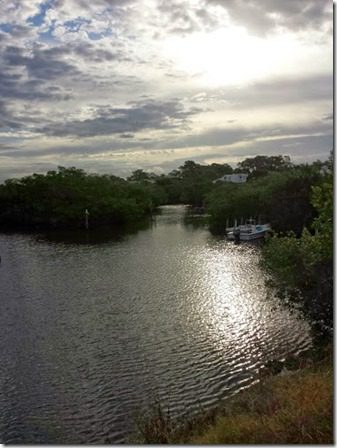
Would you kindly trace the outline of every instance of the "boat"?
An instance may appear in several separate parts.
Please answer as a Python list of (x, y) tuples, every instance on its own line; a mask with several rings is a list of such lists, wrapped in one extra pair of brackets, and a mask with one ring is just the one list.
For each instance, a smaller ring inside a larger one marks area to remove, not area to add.
[(230, 227), (226, 228), (227, 239), (231, 240), (240, 241), (249, 241), (264, 238), (267, 233), (271, 231), (271, 227), (270, 224), (256, 224), (256, 221), (254, 219), (250, 218), (245, 224), (241, 225), (235, 225), (234, 227)]

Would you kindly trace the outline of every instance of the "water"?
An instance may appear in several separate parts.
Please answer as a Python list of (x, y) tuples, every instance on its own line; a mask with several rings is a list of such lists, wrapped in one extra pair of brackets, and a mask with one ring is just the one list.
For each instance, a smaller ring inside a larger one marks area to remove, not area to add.
[(173, 416), (213, 406), (256, 381), (259, 369), (268, 360), (299, 352), (309, 346), (308, 326), (279, 305), (272, 292), (265, 285), (265, 273), (258, 267), (259, 249), (245, 244), (237, 245), (212, 236), (203, 225), (184, 224), (185, 207), (164, 207), (162, 212), (149, 227), (129, 235), (101, 232), (52, 233), (47, 235), (0, 234), (0, 351), (1, 355), (0, 376), (0, 441), (8, 443), (110, 443), (126, 441), (134, 427), (135, 416), (157, 399), (169, 405)]

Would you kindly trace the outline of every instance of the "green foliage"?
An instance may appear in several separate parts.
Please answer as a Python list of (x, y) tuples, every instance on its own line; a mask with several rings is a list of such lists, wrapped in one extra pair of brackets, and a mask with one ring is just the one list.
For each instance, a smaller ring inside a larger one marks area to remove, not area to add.
[(90, 214), (90, 226), (112, 223), (122, 223), (139, 219), (151, 211), (156, 200), (154, 194), (145, 186), (131, 184), (115, 176), (88, 174), (80, 169), (59, 167), (57, 171), (50, 171), (45, 175), (36, 174), (19, 179), (10, 179), (0, 186), (0, 225), (5, 226), (19, 226), (78, 227), (84, 226), (84, 213), (87, 208)]
[(328, 175), (327, 180), (320, 185), (313, 188), (312, 203), (318, 212), (318, 216), (314, 219), (313, 227), (316, 232), (316, 240), (318, 247), (317, 252), (322, 258), (332, 259), (333, 255), (333, 243), (332, 245), (333, 237), (333, 184), (332, 173)]
[[(244, 184), (219, 184), (206, 196), (206, 203), (210, 217), (211, 230), (218, 233), (225, 232), (226, 224), (240, 218), (259, 217), (265, 222), (269, 222), (276, 235), (269, 239), (263, 250), (264, 265), (273, 273), (274, 282), (292, 304), (296, 304), (310, 319), (313, 329), (321, 333), (328, 333), (332, 327), (333, 255), (333, 193), (332, 160), (326, 163), (318, 162), (289, 167), (290, 161), (280, 159), (278, 171), (270, 171), (263, 176), (256, 176)], [(260, 161), (262, 159), (258, 157), (248, 163)], [(239, 166), (247, 168), (247, 163), (242, 162)]]
[(290, 161), (290, 157), (281, 155), (275, 156), (267, 156), (259, 155), (253, 158), (247, 158), (243, 161), (238, 164), (237, 172), (245, 172), (249, 174), (249, 179), (251, 179), (266, 175), (268, 172), (275, 171), (283, 171), (290, 168), (292, 165)]
[(193, 161), (187, 161), (181, 166), (167, 175), (157, 175), (153, 173), (148, 173), (140, 169), (136, 170), (127, 179), (129, 182), (138, 183), (147, 188), (151, 195), (155, 205), (164, 204), (177, 204), (183, 203), (197, 206), (201, 206), (204, 200), (205, 194), (209, 192), (213, 187), (212, 180), (223, 175), (226, 172), (232, 171), (232, 168), (226, 164), (222, 165), (218, 164), (207, 165), (203, 166)]
[(165, 196), (160, 204), (177, 204), (181, 203), (181, 198), (182, 190), (181, 179), (176, 177), (170, 176), (161, 175), (156, 179), (155, 184), (157, 188), (160, 188)]
[(227, 220), (232, 222), (236, 219), (260, 216), (263, 221), (268, 221), (274, 230), (281, 232), (294, 231), (298, 236), (304, 227), (310, 224), (314, 218), (316, 213), (314, 208), (310, 201), (312, 185), (322, 182), (322, 174), (317, 167), (302, 165), (278, 172), (270, 172), (264, 176), (252, 180), (244, 184), (237, 184), (223, 183), (212, 190), (207, 196), (205, 201), (209, 211), (211, 229), (215, 232), (224, 232)]
[[(316, 196), (324, 195), (324, 185), (319, 183), (322, 176), (320, 171), (325, 165), (318, 161), (311, 165), (293, 166), (286, 156), (258, 156), (239, 163), (239, 168), (246, 169), (251, 173), (251, 180), (245, 184), (213, 183), (217, 179), (234, 171), (228, 164), (201, 165), (189, 160), (167, 175), (159, 175), (148, 173), (141, 169), (135, 170), (126, 181), (115, 176), (87, 174), (81, 169), (59, 167), (57, 171), (50, 171), (45, 175), (37, 174), (19, 179), (8, 180), (0, 188), (0, 224), (27, 226), (46, 225), (54, 226), (71, 225), (76, 226), (83, 222), (84, 209), (89, 209), (91, 224), (118, 222), (136, 220), (160, 205), (181, 203), (209, 208), (211, 229), (224, 232), (227, 219), (257, 217), (269, 221), (275, 230), (284, 232), (292, 230), (299, 236), (304, 226), (309, 226), (317, 214), (310, 200), (312, 184), (317, 186)], [(321, 224), (317, 220), (315, 229), (318, 233)], [(263, 170), (264, 176), (254, 175)]]
[(155, 180), (157, 176), (156, 174), (152, 173), (145, 172), (145, 171), (141, 169), (136, 169), (138, 170), (133, 171), (131, 175), (127, 179), (128, 181), (137, 182), (148, 181)]
[(204, 205), (205, 196), (214, 188), (213, 180), (217, 179), (225, 174), (230, 174), (233, 170), (228, 164), (218, 164), (214, 163), (210, 165), (201, 165), (193, 161), (189, 160), (177, 169), (172, 171), (166, 176), (162, 175), (154, 178), (155, 185), (162, 187), (162, 188), (166, 194), (166, 204), (173, 204), (182, 203), (200, 207)]
[(297, 304), (312, 323), (313, 330), (319, 334), (325, 334), (331, 332), (333, 321), (333, 226), (332, 222), (333, 214), (333, 185), (332, 172), (324, 175), (324, 180), (318, 185), (312, 187), (312, 203), (316, 210), (317, 214), (311, 225), (312, 233), (304, 227), (300, 239), (293, 234), (272, 237), (267, 243), (263, 250), (264, 263), (272, 273), (275, 285), (289, 293), (293, 303)]

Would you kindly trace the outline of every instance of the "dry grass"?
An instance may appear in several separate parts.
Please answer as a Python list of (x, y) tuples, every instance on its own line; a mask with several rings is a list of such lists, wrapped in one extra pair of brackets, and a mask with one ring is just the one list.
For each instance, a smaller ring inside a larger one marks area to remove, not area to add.
[(333, 373), (331, 367), (324, 366), (314, 371), (307, 370), (292, 372), (285, 376), (280, 376), (269, 378), (261, 385), (244, 393), (230, 404), (225, 415), (218, 417), (213, 425), (205, 429), (202, 434), (192, 437), (188, 442), (195, 444), (333, 444)]
[(333, 364), (331, 358), (305, 367), (299, 370), (288, 371), (284, 374), (263, 378), (260, 383), (228, 400), (219, 409), (202, 413), (198, 417), (177, 422), (173, 422), (168, 411), (164, 412), (158, 403), (151, 416), (139, 427), (141, 436), (137, 443), (192, 444), (198, 445), (210, 444), (333, 444)]

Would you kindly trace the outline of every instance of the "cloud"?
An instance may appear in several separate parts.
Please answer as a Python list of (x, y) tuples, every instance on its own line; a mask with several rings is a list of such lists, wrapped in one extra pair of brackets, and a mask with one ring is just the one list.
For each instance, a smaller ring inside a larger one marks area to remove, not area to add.
[(12, 147), (14, 146), (7, 145), (9, 144), (4, 144), (0, 143), (0, 152), (0, 156), (2, 155), (1, 153), (4, 152), (6, 152), (14, 148)]
[[(333, 133), (325, 135), (302, 135), (290, 137), (286, 136), (280, 138), (276, 141), (273, 140), (259, 141), (240, 149), (230, 149), (227, 153), (228, 157), (233, 157), (237, 160), (242, 160), (247, 157), (253, 157), (257, 154), (274, 155), (282, 154), (285, 155), (290, 155), (292, 160), (296, 163), (311, 162), (318, 159), (322, 160), (326, 160), (328, 157), (333, 144)], [(305, 153), (305, 159), (303, 156)]]
[(14, 46), (10, 46), (5, 49), (3, 56), (3, 60), (12, 67), (19, 66), (25, 67), (30, 78), (41, 80), (49, 80), (71, 75), (71, 76), (75, 76), (80, 73), (73, 64), (63, 61), (60, 56), (64, 55), (63, 49), (57, 48), (49, 48), (43, 49), (36, 47), (33, 51), (31, 55), (25, 55), (24, 49)]
[(60, 78), (68, 76), (74, 76), (80, 73), (74, 66), (61, 60), (60, 53), (55, 49), (43, 49), (35, 48), (29, 52), (24, 48), (13, 45), (7, 45), (1, 50), (0, 61), (0, 97), (12, 101), (34, 101), (32, 102), (52, 100), (56, 101), (63, 100), (70, 100), (71, 94), (61, 85)]
[(332, 4), (331, 0), (265, 0), (252, 0), (248, 2), (244, 0), (207, 0), (211, 4), (221, 5), (227, 12), (232, 20), (239, 25), (246, 26), (249, 30), (259, 34), (268, 32), (272, 30), (276, 27), (280, 27), (294, 31), (298, 31), (301, 29), (318, 29), (323, 27), (326, 22), (332, 23)]
[[(21, 129), (23, 127), (23, 123), (14, 115), (12, 111), (10, 111), (8, 106), (6, 102), (0, 99), (0, 131), (9, 131), (13, 130), (17, 131)], [(0, 86), (2, 85), (1, 80), (1, 72), (0, 75)], [(4, 148), (8, 145), (3, 145)], [(0, 95), (1, 93), (1, 88), (0, 90)]]
[(206, 9), (200, 18), (200, 9), (199, 12), (199, 17), (195, 10), (186, 2), (181, 2), (173, 1), (169, 2), (161, 0), (157, 4), (158, 10), (162, 17), (165, 16), (165, 28), (167, 32), (179, 34), (183, 34), (200, 31), (201, 27), (200, 25), (204, 22), (206, 23), (209, 19)]
[[(169, 2), (162, 0), (10, 0), (2, 1), (0, 24), (0, 145), (2, 171), (21, 173), (67, 162), (93, 169), (111, 170), (115, 161), (121, 173), (132, 167), (175, 167), (187, 158), (202, 161), (225, 157), (235, 160), (235, 152), (276, 151), (281, 147), (306, 159), (306, 146), (312, 151), (307, 157), (326, 151), (332, 131), (332, 79), (331, 35), (326, 34), (332, 26), (331, 3), (326, 0), (173, 0)], [(218, 89), (213, 82), (214, 74), (219, 74), (220, 83)], [(260, 36), (252, 38), (240, 26)], [(204, 61), (204, 65), (193, 65), (194, 60)], [(178, 55), (184, 47), (181, 59), (185, 64), (180, 64)], [(275, 31), (275, 35), (263, 40), (264, 36)], [(254, 64), (262, 70), (249, 71)], [(248, 74), (244, 81), (240, 80), (241, 73)], [(234, 80), (235, 86), (229, 86), (229, 79)], [(223, 43), (218, 36), (228, 36)], [(21, 164), (16, 171), (15, 162)]]
[(199, 133), (195, 133), (178, 137), (167, 142), (158, 142), (156, 147), (167, 147), (175, 149), (179, 148), (206, 147), (213, 148), (217, 146), (231, 146), (235, 145), (248, 146), (255, 142), (260, 142), (270, 141), (275, 146), (278, 141), (296, 138), (304, 138), (312, 136), (322, 136), (326, 135), (331, 137), (333, 130), (331, 124), (318, 120), (305, 125), (286, 125), (282, 124), (269, 126), (263, 125), (252, 127), (236, 125), (229, 128), (211, 128)]
[(49, 85), (48, 88), (44, 86), (37, 80), (24, 80), (21, 75), (13, 74), (6, 72), (1, 72), (0, 68), (0, 95), (2, 98), (28, 100), (52, 100), (50, 99), (59, 100), (66, 100), (70, 98), (70, 94), (63, 91), (61, 87), (57, 86)]
[(12, 0), (8, 0), (1, 3), (1, 23), (9, 23), (21, 25), (26, 22), (28, 18), (35, 15), (39, 13), (41, 0), (24, 0), (16, 1)]
[(192, 102), (203, 103), (210, 101), (224, 101), (234, 109), (256, 108), (265, 106), (312, 102), (319, 101), (331, 101), (333, 94), (333, 78), (332, 74), (321, 74), (323, 75), (306, 76), (295, 78), (276, 78), (264, 81), (258, 81), (245, 86), (239, 87), (224, 88), (201, 93), (191, 98)]
[(194, 109), (186, 110), (179, 100), (161, 101), (148, 100), (144, 102), (136, 102), (127, 107), (123, 108), (103, 107), (96, 109), (96, 116), (83, 120), (76, 120), (59, 123), (52, 123), (36, 130), (40, 133), (56, 137), (72, 136), (81, 137), (90, 137), (117, 134), (132, 134), (140, 131), (154, 129), (154, 130), (173, 129), (186, 123), (190, 115), (197, 113), (198, 109)]
[[(318, 120), (305, 125), (299, 126), (294, 125), (262, 126), (251, 127), (237, 126), (230, 128), (218, 128), (208, 129), (202, 132), (185, 135), (176, 138), (157, 135), (147, 139), (133, 137), (124, 139), (122, 135), (113, 135), (108, 139), (97, 139), (92, 143), (82, 140), (75, 140), (71, 141), (63, 140), (60, 144), (51, 146), (47, 148), (35, 148), (30, 150), (28, 146), (12, 149), (3, 155), (21, 158), (54, 155), (77, 155), (85, 158), (92, 155), (99, 154), (110, 155), (115, 152), (125, 152), (125, 156), (129, 151), (142, 151), (143, 155), (155, 151), (198, 151), (201, 147), (205, 151), (217, 153), (221, 148), (233, 149), (239, 153), (243, 148), (262, 147), (266, 145), (276, 148), (283, 144), (290, 144), (294, 141), (307, 140), (311, 138), (331, 141), (333, 132), (331, 124)], [(34, 140), (30, 146), (34, 146)]]

